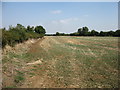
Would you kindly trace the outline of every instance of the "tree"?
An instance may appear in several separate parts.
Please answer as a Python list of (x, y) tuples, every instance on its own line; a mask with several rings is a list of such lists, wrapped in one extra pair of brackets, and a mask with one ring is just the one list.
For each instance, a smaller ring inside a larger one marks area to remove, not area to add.
[(108, 31), (107, 34), (107, 36), (114, 36), (115, 34), (115, 32), (113, 31)]
[(96, 36), (100, 34), (96, 31), (94, 30), (92, 30), (90, 34), (92, 36)]
[(85, 36), (89, 35), (88, 34), (89, 29), (86, 27), (82, 27), (84, 28), (79, 28), (78, 31), (79, 35)]
[(104, 32), (102, 31), (101, 30), (99, 35), (101, 36), (104, 36)]
[(56, 36), (59, 36), (61, 34), (58, 32), (56, 32)]
[(82, 28), (79, 28), (78, 31), (79, 35), (82, 35)]
[(119, 36), (120, 38), (120, 30), (116, 30), (115, 35), (115, 36)]
[(33, 32), (34, 31), (34, 27), (30, 27), (28, 24), (27, 29), (26, 31), (29, 32)]
[(17, 30), (25, 29), (25, 27), (20, 24), (16, 24), (18, 25), (15, 27)]
[(27, 30), (25, 31), (29, 32), (30, 30), (30, 26), (27, 26)]
[(35, 32), (39, 34), (45, 34), (46, 33), (45, 29), (41, 26), (36, 26), (35, 28)]
[(88, 34), (89, 29), (87, 27), (83, 27), (82, 34), (85, 36), (89, 35)]

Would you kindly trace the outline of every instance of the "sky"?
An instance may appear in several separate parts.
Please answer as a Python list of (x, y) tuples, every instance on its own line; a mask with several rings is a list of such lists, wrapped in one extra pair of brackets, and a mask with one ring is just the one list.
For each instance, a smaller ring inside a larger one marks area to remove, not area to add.
[(41, 25), (46, 29), (47, 33), (54, 33), (58, 32), (67, 33), (76, 32), (78, 29), (79, 28), (86, 26), (91, 30), (102, 31), (108, 31), (112, 30), (114, 31), (118, 29), (118, 3), (116, 2), (3, 2), (2, 5), (2, 26), (7, 28), (11, 25), (14, 26), (19, 23), (25, 26), (29, 26), (27, 25), (34, 26)]
[(118, 20), (118, 29), (120, 29), (120, 0), (118, 3), (118, 17), (119, 15)]

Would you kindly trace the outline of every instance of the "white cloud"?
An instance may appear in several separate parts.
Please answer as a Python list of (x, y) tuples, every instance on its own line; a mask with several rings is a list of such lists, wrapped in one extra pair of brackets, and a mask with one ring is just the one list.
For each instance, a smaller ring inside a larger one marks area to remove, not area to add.
[(60, 10), (55, 10), (50, 12), (53, 14), (59, 14), (63, 12)]
[(68, 24), (72, 22), (78, 21), (80, 19), (76, 18), (69, 18), (65, 19), (58, 20), (54, 21), (56, 20), (52, 21), (53, 24)]

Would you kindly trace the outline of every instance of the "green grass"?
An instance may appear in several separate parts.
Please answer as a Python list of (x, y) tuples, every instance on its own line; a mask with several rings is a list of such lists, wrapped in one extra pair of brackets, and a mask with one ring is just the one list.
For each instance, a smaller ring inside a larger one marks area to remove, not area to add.
[(6, 86), (8, 87), (4, 87), (7, 88), (16, 88), (16, 86)]
[(14, 81), (17, 83), (19, 83), (25, 80), (24, 75), (24, 73), (19, 71), (17, 71), (17, 75), (14, 77)]

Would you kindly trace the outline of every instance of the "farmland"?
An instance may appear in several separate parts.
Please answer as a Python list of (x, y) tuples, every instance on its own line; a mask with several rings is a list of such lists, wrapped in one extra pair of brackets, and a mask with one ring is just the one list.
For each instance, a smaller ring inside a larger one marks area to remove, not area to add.
[[(3, 87), (10, 88), (17, 88), (15, 87), (24, 88), (97, 88), (117, 88), (118, 86), (118, 51), (119, 53), (118, 44), (118, 37), (91, 37), (59, 36), (46, 36), (42, 39), (34, 40), (24, 43), (20, 44), (17, 45), (13, 48), (8, 47), (5, 52), (3, 52)], [(11, 82), (6, 82), (9, 80)]]

